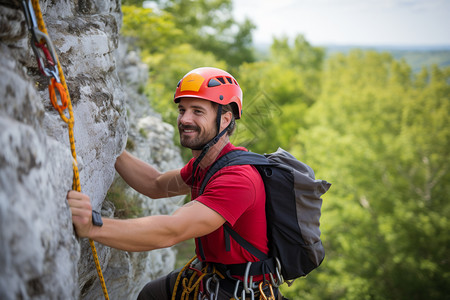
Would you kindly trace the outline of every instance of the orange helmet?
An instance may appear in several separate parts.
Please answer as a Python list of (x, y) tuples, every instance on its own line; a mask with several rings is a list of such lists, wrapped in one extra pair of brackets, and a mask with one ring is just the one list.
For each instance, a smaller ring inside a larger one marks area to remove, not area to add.
[(178, 83), (174, 98), (175, 103), (178, 103), (182, 97), (191, 97), (205, 99), (219, 104), (226, 105), (231, 104), (235, 118), (238, 119), (241, 117), (242, 109), (242, 91), (239, 85), (233, 76), (227, 72), (217, 68), (207, 67), (195, 69), (186, 74)]

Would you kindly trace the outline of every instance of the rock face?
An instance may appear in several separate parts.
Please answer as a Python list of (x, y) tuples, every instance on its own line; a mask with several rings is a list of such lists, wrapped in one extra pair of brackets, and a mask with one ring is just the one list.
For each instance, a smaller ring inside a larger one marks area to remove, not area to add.
[[(0, 299), (102, 299), (103, 297), (87, 241), (75, 238), (70, 214), (65, 197), (72, 184), (72, 162), (66, 125), (50, 104), (47, 88), (48, 80), (40, 75), (29, 42), (24, 15), (19, 1), (0, 0), (0, 75)], [(145, 97), (138, 92), (147, 79), (147, 70), (135, 52), (126, 51), (126, 46), (119, 46), (119, 29), (121, 21), (120, 1), (111, 0), (41, 0), (40, 3), (48, 30), (62, 65), (71, 96), (75, 118), (74, 131), (82, 191), (90, 196), (94, 208), (112, 216), (114, 208), (105, 198), (115, 175), (114, 162), (128, 142), (134, 145), (131, 152), (162, 170), (181, 167), (182, 163), (179, 153), (172, 142), (173, 127), (162, 122), (161, 118), (151, 110)], [(147, 281), (168, 271), (173, 267), (175, 255), (171, 249), (140, 253), (129, 253), (96, 244), (110, 299), (133, 299)], [(145, 214), (171, 213), (183, 200), (179, 198), (154, 200), (142, 197)], [(136, 192), (126, 190), (130, 195)]]

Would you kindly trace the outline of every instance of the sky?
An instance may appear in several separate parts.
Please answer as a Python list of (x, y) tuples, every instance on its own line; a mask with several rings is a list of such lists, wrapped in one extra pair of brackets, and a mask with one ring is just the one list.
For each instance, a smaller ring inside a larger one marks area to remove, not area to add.
[(450, 46), (450, 0), (233, 0), (233, 12), (236, 19), (242, 21), (246, 16), (254, 22), (257, 28), (253, 33), (253, 39), (256, 44), (271, 43), (273, 36), (278, 37), (286, 36), (292, 38), (299, 34), (303, 34), (307, 40), (314, 45), (401, 46)]

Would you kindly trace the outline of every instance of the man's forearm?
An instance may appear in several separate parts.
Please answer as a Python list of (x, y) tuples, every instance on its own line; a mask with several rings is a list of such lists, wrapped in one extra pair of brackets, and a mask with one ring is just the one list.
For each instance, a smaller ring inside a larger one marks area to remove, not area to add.
[(135, 157), (128, 152), (124, 151), (116, 160), (115, 167), (120, 176), (132, 187), (139, 192), (151, 198), (161, 198), (187, 194), (190, 190), (189, 186), (184, 182), (180, 174), (180, 170), (173, 170), (161, 173), (149, 164)]
[(162, 174), (153, 167), (145, 162), (132, 155), (129, 152), (125, 151), (117, 158), (115, 165), (116, 170), (120, 175), (127, 183), (129, 185), (137, 191), (145, 195), (149, 196), (153, 198), (157, 198), (156, 182), (157, 178)]
[(175, 231), (171, 225), (173, 217), (161, 215), (141, 218), (124, 220), (104, 218), (102, 227), (93, 226), (88, 237), (96, 241), (113, 248), (133, 252), (149, 251), (155, 249), (170, 247), (177, 243), (180, 233)]
[(124, 220), (104, 218), (102, 227), (92, 225), (92, 208), (89, 196), (80, 192), (74, 191), (69, 191), (67, 195), (67, 199), (71, 210), (73, 223), (78, 236), (90, 238), (105, 245), (115, 248), (128, 251), (146, 251), (168, 247), (185, 240), (201, 236), (208, 234), (217, 229), (224, 224), (225, 220), (222, 216), (212, 209), (196, 201), (192, 201), (179, 208), (171, 215), (160, 215)]

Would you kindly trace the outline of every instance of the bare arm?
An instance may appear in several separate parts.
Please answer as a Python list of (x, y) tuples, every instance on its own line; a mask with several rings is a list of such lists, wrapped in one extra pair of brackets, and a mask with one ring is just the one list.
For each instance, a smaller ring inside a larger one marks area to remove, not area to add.
[(122, 220), (104, 218), (104, 225), (100, 227), (93, 226), (91, 217), (92, 211), (90, 200), (88, 196), (75, 191), (70, 191), (67, 197), (72, 213), (72, 219), (76, 229), (77, 233), (80, 237), (88, 237), (108, 246), (119, 249), (129, 251), (145, 251), (172, 246), (182, 241), (193, 238), (202, 236), (212, 232), (224, 224), (225, 219), (215, 211), (196, 201), (191, 202), (180, 208), (172, 215), (164, 215), (150, 216), (141, 218)]
[(149, 164), (137, 158), (126, 151), (125, 151), (116, 159), (115, 167), (120, 176), (133, 188), (137, 191), (152, 198), (161, 198), (187, 194), (190, 188), (183, 180), (180, 174), (180, 170), (174, 170), (162, 173), (157, 170)]

